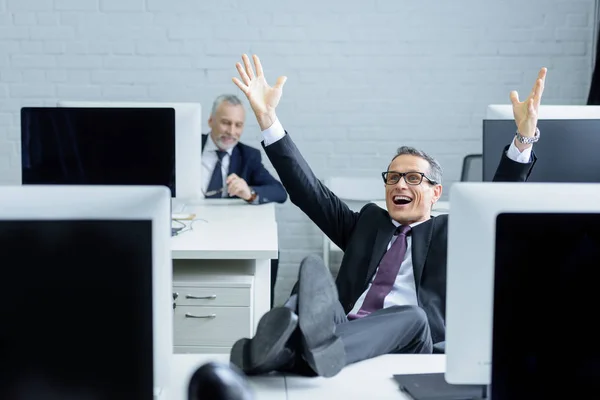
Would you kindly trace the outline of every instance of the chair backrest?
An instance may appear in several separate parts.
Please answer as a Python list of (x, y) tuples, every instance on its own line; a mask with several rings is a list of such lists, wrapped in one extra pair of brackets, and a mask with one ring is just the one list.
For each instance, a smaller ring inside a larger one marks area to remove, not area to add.
[(373, 201), (385, 200), (385, 192), (384, 183), (381, 177), (376, 176), (372, 177), (354, 177), (332, 176), (325, 179), (324, 183), (331, 191), (348, 205), (353, 211), (358, 211), (366, 204)]
[(463, 162), (461, 177), (461, 181), (479, 182), (483, 181), (483, 169), (482, 154), (471, 154), (464, 157)]

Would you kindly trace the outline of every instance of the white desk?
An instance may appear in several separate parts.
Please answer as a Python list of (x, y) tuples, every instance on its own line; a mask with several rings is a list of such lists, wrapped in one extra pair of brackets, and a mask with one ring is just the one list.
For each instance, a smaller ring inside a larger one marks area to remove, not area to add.
[(275, 208), (274, 204), (250, 205), (240, 200), (214, 200), (186, 206), (183, 212), (196, 214), (195, 221), (186, 222), (187, 227), (178, 235), (172, 238), (173, 278), (173, 290), (177, 295), (174, 319), (174, 352), (179, 353), (228, 353), (236, 339), (253, 336), (260, 317), (270, 309), (270, 260), (278, 257), (277, 226), (275, 220)]
[(346, 367), (339, 374), (332, 378), (307, 378), (295, 376), (286, 376), (287, 399), (292, 400), (308, 398), (312, 400), (328, 399), (372, 399), (383, 400), (387, 399), (402, 400), (411, 398), (400, 391), (399, 387), (393, 378), (394, 374), (427, 373), (436, 373), (445, 371), (445, 355), (385, 355), (372, 359), (363, 361)]
[[(289, 400), (304, 399), (318, 400), (323, 399), (379, 399), (409, 400), (409, 397), (402, 393), (393, 379), (393, 374), (426, 373), (437, 373), (445, 371), (445, 355), (385, 355), (348, 366), (333, 378), (315, 378), (284, 374), (276, 374), (265, 376), (249, 377), (250, 386), (254, 391), (256, 400), (285, 399)], [(212, 361), (228, 363), (228, 357), (224, 355), (207, 355), (174, 355), (171, 396), (168, 397), (173, 400), (187, 400), (187, 387), (190, 378), (197, 368), (207, 362)]]
[[(172, 366), (172, 385), (169, 391), (168, 400), (188, 400), (187, 392), (190, 378), (193, 374), (201, 365), (212, 361), (227, 364), (229, 363), (229, 356), (224, 354), (175, 354)], [(273, 400), (286, 399), (285, 378), (281, 375), (271, 375), (267, 376), (256, 376), (249, 379), (251, 389), (254, 391), (256, 400)]]

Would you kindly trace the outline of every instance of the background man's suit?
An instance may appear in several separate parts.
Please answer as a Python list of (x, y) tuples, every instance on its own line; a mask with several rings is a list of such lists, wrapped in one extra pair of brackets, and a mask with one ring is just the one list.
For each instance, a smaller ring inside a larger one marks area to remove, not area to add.
[[(283, 203), (287, 200), (287, 194), (281, 183), (268, 172), (262, 163), (261, 155), (259, 150), (250, 146), (238, 142), (232, 150), (228, 174), (234, 173), (246, 181), (249, 186), (258, 194), (258, 203), (261, 204), (272, 202)], [(208, 138), (208, 134), (202, 134), (202, 149), (203, 151)]]
[[(348, 314), (371, 280), (394, 232), (395, 228), (387, 211), (374, 204), (365, 205), (360, 212), (353, 212), (325, 186), (316, 177), (288, 134), (284, 137), (264, 147), (268, 157), (278, 173), (291, 201), (303, 211), (329, 238), (345, 252), (336, 280), (340, 303), (340, 313)], [(429, 324), (432, 343), (445, 342), (445, 312), (448, 215), (441, 215), (415, 226), (412, 232), (412, 255), (418, 305), (424, 312)], [(533, 152), (529, 163), (514, 162), (505, 155), (508, 145), (504, 150), (494, 181), (526, 181), (536, 160)], [(355, 350), (361, 354), (347, 354), (347, 359), (356, 361), (376, 351), (368, 351), (369, 343), (375, 347), (372, 332), (356, 341), (359, 332), (347, 332), (353, 321), (344, 325), (344, 333), (340, 335), (344, 341), (344, 335), (353, 336), (352, 340), (363, 344)], [(397, 325), (386, 323), (385, 318), (374, 318), (373, 322), (381, 322), (377, 336), (383, 340), (391, 340), (383, 329), (402, 329)], [(356, 321), (364, 325), (371, 316)], [(298, 292), (296, 283), (292, 293)]]

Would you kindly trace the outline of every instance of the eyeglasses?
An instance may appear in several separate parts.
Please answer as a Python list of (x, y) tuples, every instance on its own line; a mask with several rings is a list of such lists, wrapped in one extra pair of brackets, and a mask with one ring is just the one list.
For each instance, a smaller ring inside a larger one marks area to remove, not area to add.
[(425, 173), (419, 172), (409, 172), (403, 173), (392, 171), (387, 171), (382, 173), (382, 177), (385, 184), (390, 185), (394, 185), (398, 183), (402, 177), (408, 185), (419, 185), (423, 180), (423, 178), (427, 179), (432, 185), (438, 184), (425, 175)]
[(226, 189), (224, 188), (219, 188), (221, 189), (213, 190), (206, 192), (202, 191), (205, 198), (211, 197), (220, 193), (224, 191)]

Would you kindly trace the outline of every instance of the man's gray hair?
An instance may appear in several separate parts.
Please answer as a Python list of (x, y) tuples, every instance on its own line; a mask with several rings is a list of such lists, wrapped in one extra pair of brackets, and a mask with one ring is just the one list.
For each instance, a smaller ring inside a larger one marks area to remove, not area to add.
[(441, 184), (443, 172), (441, 166), (436, 159), (426, 153), (413, 147), (407, 146), (402, 146), (397, 149), (396, 154), (392, 160), (392, 161), (399, 156), (404, 155), (410, 155), (422, 158), (428, 162), (430, 167), (428, 173), (427, 171), (426, 176), (437, 184)]
[(215, 99), (213, 103), (211, 112), (211, 116), (214, 116), (219, 106), (224, 102), (226, 102), (230, 104), (235, 106), (239, 105), (243, 105), (240, 99), (235, 95), (231, 94), (224, 94), (219, 96)]

